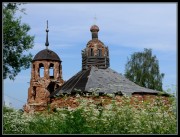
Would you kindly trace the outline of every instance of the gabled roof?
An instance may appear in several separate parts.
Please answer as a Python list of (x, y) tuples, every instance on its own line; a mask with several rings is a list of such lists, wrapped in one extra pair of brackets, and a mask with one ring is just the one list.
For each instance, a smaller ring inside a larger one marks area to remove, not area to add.
[(77, 92), (77, 90), (82, 91), (89, 92), (108, 93), (115, 93), (120, 92), (124, 94), (130, 95), (133, 93), (150, 93), (157, 94), (159, 91), (154, 90), (142, 87), (129, 80), (122, 75), (113, 70), (109, 68), (105, 69), (99, 69), (93, 66), (92, 67), (86, 70), (83, 70), (79, 72), (71, 78), (66, 82), (64, 84), (61, 88), (58, 89), (53, 93), (49, 96), (51, 97), (55, 95), (59, 95), (61, 93), (70, 93)]

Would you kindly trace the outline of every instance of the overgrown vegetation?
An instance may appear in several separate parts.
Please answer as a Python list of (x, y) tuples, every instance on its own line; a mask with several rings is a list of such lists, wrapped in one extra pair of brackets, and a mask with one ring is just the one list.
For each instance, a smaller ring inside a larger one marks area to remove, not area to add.
[(113, 96), (110, 103), (111, 104), (105, 106), (93, 103), (93, 101), (83, 97), (79, 96), (79, 101), (80, 105), (76, 108), (73, 109), (68, 107), (66, 108), (58, 108), (53, 111), (55, 112), (46, 111), (42, 113), (28, 114), (24, 114), (20, 111), (14, 110), (10, 108), (4, 107), (3, 112), (3, 133), (6, 134), (177, 134), (177, 126), (176, 101), (174, 97), (169, 97), (168, 103), (160, 98), (154, 98), (153, 101), (149, 101), (139, 102), (139, 99), (134, 101), (138, 102), (133, 105), (131, 103), (130, 97), (123, 96), (120, 102), (114, 100)]

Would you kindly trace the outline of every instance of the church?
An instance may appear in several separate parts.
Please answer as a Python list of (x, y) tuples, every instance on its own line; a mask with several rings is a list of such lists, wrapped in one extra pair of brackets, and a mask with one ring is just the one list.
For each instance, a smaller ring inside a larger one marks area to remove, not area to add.
[(107, 94), (114, 94), (122, 96), (125, 95), (132, 96), (136, 96), (136, 95), (144, 97), (146, 95), (158, 95), (159, 91), (154, 90), (142, 87), (129, 80), (122, 75), (110, 68), (110, 64), (109, 51), (108, 47), (101, 41), (99, 40), (98, 36), (99, 28), (97, 25), (93, 25), (89, 28), (92, 35), (92, 39), (88, 41), (86, 47), (82, 51), (82, 69), (69, 79), (65, 82), (62, 76), (62, 69), (61, 60), (59, 56), (53, 51), (49, 49), (48, 32), (49, 32), (48, 27), (48, 21), (47, 23), (46, 36), (46, 40), (45, 44), (46, 48), (38, 52), (34, 57), (31, 63), (31, 73), (30, 86), (28, 89), (28, 97), (27, 102), (24, 106), (25, 112), (38, 111), (42, 111), (47, 109), (48, 104), (53, 103), (54, 98), (58, 97), (63, 94), (74, 95), (77, 93), (82, 94), (91, 94), (95, 92), (100, 95)]

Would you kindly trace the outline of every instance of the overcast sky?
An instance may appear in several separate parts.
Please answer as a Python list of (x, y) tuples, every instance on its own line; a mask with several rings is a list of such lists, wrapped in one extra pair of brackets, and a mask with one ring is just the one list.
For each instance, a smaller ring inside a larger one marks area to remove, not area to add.
[[(98, 37), (105, 45), (109, 47), (110, 61), (110, 68), (120, 73), (124, 74), (125, 70), (125, 64), (127, 63), (127, 59), (135, 52), (142, 52), (146, 48), (151, 48), (154, 56), (155, 54), (159, 62), (160, 72), (165, 74), (163, 81), (163, 87), (165, 90), (173, 85), (176, 85), (177, 75), (177, 3), (86, 3), (31, 3), (27, 3), (27, 4), (20, 6), (26, 9), (26, 15), (19, 13), (15, 16), (22, 16), (22, 23), (26, 23), (30, 25), (31, 29), (29, 33), (30, 34), (35, 36), (34, 47), (29, 51), (34, 55), (45, 48), (46, 28), (46, 22), (48, 19), (49, 25), (49, 48), (58, 54), (62, 61), (63, 80), (67, 80), (81, 70), (81, 50), (85, 48), (88, 41), (91, 40), (91, 35), (90, 28), (94, 23), (99, 26), (100, 29)], [(14, 81), (8, 79), (4, 80), (4, 97), (6, 102), (11, 102), (13, 108), (21, 108), (27, 101), (27, 96), (31, 74), (31, 69), (21, 71)], [(95, 16), (97, 19), (93, 20)]]

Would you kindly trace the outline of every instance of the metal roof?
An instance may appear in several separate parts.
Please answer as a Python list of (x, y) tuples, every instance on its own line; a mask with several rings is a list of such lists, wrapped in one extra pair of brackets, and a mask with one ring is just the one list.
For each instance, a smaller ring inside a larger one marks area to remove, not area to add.
[(48, 49), (43, 49), (45, 50), (42, 50), (36, 54), (33, 60), (31, 61), (43, 60), (47, 60), (60, 61), (61, 63), (61, 59), (59, 57), (55, 52)]
[(108, 93), (116, 93), (120, 92), (124, 94), (130, 95), (133, 93), (146, 93), (157, 94), (159, 91), (154, 90), (142, 87), (129, 80), (124, 76), (109, 68), (105, 69), (99, 69), (93, 66), (92, 67), (86, 70), (83, 70), (79, 72), (71, 78), (66, 82), (64, 84), (61, 88), (58, 89), (53, 93), (49, 96), (51, 97), (55, 95), (59, 95), (61, 93), (68, 93), (77, 92), (77, 90), (82, 91), (89, 92)]

